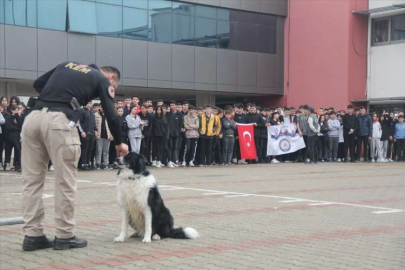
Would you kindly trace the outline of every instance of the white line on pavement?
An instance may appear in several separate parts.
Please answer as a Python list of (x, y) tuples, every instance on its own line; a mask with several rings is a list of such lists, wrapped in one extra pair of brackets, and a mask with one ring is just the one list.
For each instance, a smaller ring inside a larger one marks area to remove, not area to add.
[[(245, 197), (249, 196), (267, 198), (283, 199), (287, 201), (292, 201), (296, 202), (298, 201), (307, 202), (311, 202), (310, 206), (332, 205), (338, 205), (347, 206), (371, 209), (378, 210), (380, 211), (374, 211), (371, 213), (377, 214), (400, 213), (405, 212), (405, 209), (399, 209), (383, 207), (372, 206), (366, 205), (356, 204), (337, 202), (325, 201), (315, 200), (311, 200), (300, 198), (288, 197), (268, 195), (254, 194), (245, 193), (231, 192), (216, 190), (212, 190), (202, 189), (183, 187), (182, 190), (191, 190), (195, 191), (204, 192), (203, 194), (221, 194), (219, 193), (228, 194), (233, 194), (230, 196), (237, 195), (244, 195), (239, 197)], [(165, 185), (165, 187), (171, 187), (176, 188), (176, 186)], [(225, 196), (225, 198), (227, 197), (229, 196)]]

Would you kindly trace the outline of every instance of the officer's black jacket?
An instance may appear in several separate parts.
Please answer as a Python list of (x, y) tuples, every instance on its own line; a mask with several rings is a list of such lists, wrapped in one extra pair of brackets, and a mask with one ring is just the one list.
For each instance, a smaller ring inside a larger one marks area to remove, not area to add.
[(237, 114), (235, 113), (234, 117), (234, 121), (237, 123), (245, 124), (248, 123), (247, 115), (245, 114)]
[(80, 105), (84, 106), (90, 101), (95, 98), (100, 98), (102, 106), (108, 122), (109, 128), (117, 145), (122, 143), (122, 138), (121, 134), (120, 121), (115, 109), (113, 97), (109, 93), (110, 82), (101, 72), (97, 66), (93, 65), (88, 66), (75, 62), (65, 62), (60, 64), (50, 71), (44, 74), (35, 81), (33, 86), (39, 94), (38, 100), (46, 102), (56, 102), (70, 104), (71, 99), (75, 97), (78, 101)]

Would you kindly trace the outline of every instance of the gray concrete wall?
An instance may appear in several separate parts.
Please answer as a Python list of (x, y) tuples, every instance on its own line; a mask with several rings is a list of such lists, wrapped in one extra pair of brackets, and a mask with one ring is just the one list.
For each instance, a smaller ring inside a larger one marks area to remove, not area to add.
[(284, 20), (283, 18), (278, 33), (277, 54), (272, 55), (259, 53), (197, 47), (140, 41), (38, 29), (4, 25), (0, 25), (0, 42), (0, 78), (33, 80), (61, 62), (70, 60), (88, 64), (95, 63), (100, 66), (105, 65), (114, 65), (122, 71), (122, 84), (128, 86), (138, 86), (142, 87), (184, 89), (199, 91), (207, 91), (272, 94), (283, 94), (283, 46)]

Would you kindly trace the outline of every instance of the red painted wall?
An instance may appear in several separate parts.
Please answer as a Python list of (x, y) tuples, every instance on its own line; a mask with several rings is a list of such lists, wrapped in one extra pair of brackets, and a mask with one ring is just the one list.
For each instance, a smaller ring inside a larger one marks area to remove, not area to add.
[(302, 104), (307, 104), (316, 108), (332, 106), (336, 109), (345, 109), (351, 99), (365, 98), (367, 64), (366, 60), (367, 40), (367, 19), (352, 14), (352, 10), (362, 10), (368, 8), (368, 1), (358, 0), (338, 1), (334, 0), (312, 1), (290, 0), (289, 16), (286, 20), (285, 35), (285, 73), (284, 98), (280, 99), (283, 105), (297, 107)]

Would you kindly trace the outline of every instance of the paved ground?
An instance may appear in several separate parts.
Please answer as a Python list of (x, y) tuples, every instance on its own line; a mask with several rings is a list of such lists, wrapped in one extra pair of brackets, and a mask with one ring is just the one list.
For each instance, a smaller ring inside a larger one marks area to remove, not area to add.
[[(307, 165), (290, 163), (274, 165), (246, 165), (202, 168), (158, 169), (152, 170), (159, 182), (162, 195), (173, 214), (176, 226), (192, 226), (200, 232), (202, 238), (195, 240), (179, 240), (169, 239), (144, 245), (139, 239), (130, 239), (127, 243), (117, 244), (112, 241), (120, 233), (120, 211), (116, 201), (115, 171), (80, 172), (79, 176), (77, 208), (77, 235), (87, 237), (90, 245), (84, 249), (64, 251), (49, 250), (26, 253), (21, 251), (22, 236), (21, 225), (0, 227), (0, 268), (75, 269), (280, 269), (393, 269), (403, 270), (405, 263), (405, 164), (333, 164)], [(21, 194), (21, 177), (16, 174), (0, 172), (0, 217), (20, 216)], [(48, 236), (53, 236), (53, 174), (49, 172), (45, 189), (46, 226)]]

